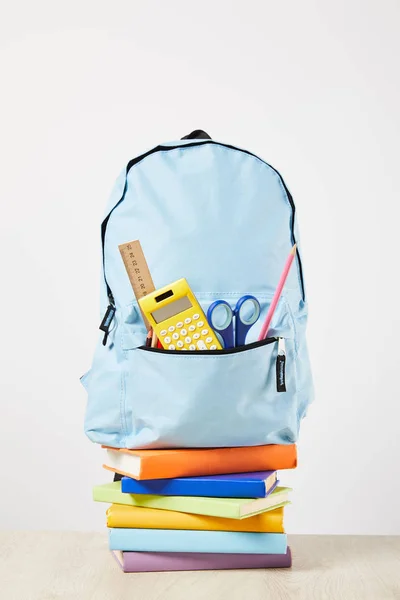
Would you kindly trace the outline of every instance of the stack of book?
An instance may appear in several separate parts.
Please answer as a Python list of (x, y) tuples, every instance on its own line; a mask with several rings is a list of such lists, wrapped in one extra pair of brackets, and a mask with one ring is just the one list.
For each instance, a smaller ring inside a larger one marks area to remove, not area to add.
[(133, 450), (106, 448), (105, 468), (116, 473), (116, 481), (94, 487), (93, 500), (112, 504), (107, 511), (107, 525), (109, 529), (109, 546), (124, 572), (152, 571), (291, 567), (291, 555), (283, 525), (284, 508), (289, 502), (290, 489), (279, 485), (277, 470), (295, 468), (297, 461), (296, 445), (269, 445), (256, 447), (201, 449), (155, 450)]

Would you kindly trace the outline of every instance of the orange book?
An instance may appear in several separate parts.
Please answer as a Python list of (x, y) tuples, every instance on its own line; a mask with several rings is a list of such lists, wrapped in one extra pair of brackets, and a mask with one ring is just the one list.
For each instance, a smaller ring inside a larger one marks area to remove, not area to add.
[(137, 479), (156, 479), (237, 473), (257, 471), (291, 469), (297, 467), (297, 449), (295, 444), (289, 445), (269, 445), (250, 447), (200, 449), (133, 450), (111, 448), (103, 446), (106, 450), (107, 458), (103, 467), (116, 473)]

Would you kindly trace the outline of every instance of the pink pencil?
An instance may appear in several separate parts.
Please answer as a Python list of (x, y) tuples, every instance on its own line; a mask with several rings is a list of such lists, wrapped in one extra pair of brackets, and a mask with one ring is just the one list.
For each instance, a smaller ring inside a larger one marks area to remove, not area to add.
[(280, 297), (288, 275), (296, 252), (296, 243), (292, 248), (289, 255), (283, 270), (280, 280), (276, 289), (270, 306), (263, 325), (258, 339), (260, 341), (266, 338), (267, 336), (271, 321), (273, 316)]

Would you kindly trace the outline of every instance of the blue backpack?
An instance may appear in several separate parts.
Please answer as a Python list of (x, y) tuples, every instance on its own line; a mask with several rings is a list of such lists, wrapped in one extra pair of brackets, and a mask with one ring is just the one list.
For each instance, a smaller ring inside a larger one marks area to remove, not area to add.
[[(298, 437), (300, 423), (312, 398), (312, 382), (305, 337), (307, 308), (294, 201), (280, 174), (266, 162), (248, 151), (213, 140), (203, 131), (197, 130), (183, 139), (155, 147), (130, 161), (119, 177), (112, 193), (101, 228), (104, 277), (101, 288), (102, 330), (91, 368), (81, 379), (88, 393), (84, 431), (92, 441), (114, 447), (127, 448), (222, 447), (294, 443)], [(145, 347), (146, 329), (117, 246), (135, 239), (140, 240), (155, 286), (159, 288), (185, 277), (205, 312), (216, 299), (224, 299), (234, 306), (241, 296), (252, 293), (261, 303), (261, 317), (249, 331), (245, 346), (216, 352), (169, 352)], [(273, 319), (267, 340), (256, 342), (287, 257), (295, 242), (298, 250)]]

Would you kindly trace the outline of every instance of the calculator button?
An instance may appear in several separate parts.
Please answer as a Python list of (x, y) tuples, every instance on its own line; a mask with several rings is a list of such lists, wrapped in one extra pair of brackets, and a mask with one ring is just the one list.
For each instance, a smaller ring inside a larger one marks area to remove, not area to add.
[(175, 346), (176, 345), (170, 344), (168, 348), (170, 350), (175, 350)]
[(196, 320), (198, 320), (200, 317), (200, 315), (196, 313), (193, 315), (193, 319)]
[(205, 340), (207, 344), (209, 344), (213, 341), (212, 337), (207, 337), (206, 340)]
[(189, 346), (189, 350), (196, 350), (196, 346), (193, 344), (192, 344)]
[(199, 328), (204, 326), (204, 322), (202, 321), (198, 321), (197, 326)]
[(175, 331), (175, 326), (171, 325), (172, 326), (168, 327), (168, 331), (171, 332)]
[(167, 334), (167, 330), (164, 329), (160, 331), (160, 336), (163, 337)]
[(186, 344), (190, 344), (192, 340), (191, 337), (190, 338), (189, 336), (185, 338), (185, 342)]
[(216, 350), (217, 348), (218, 347), (214, 344), (215, 345), (210, 346), (210, 350)]
[(193, 333), (193, 339), (196, 340), (200, 338), (200, 334), (199, 333), (195, 333), (194, 335)]
[(204, 329), (201, 331), (201, 335), (204, 336), (208, 334), (209, 332), (209, 330), (208, 329)]
[(177, 343), (177, 347), (179, 348), (183, 348), (183, 344), (184, 345), (182, 341), (180, 339)]
[(180, 332), (181, 336), (186, 336), (187, 334), (187, 330), (184, 328), (180, 330), (182, 331)]
[(177, 322), (176, 327), (180, 329), (181, 328), (183, 327), (183, 322)]
[(205, 343), (201, 340), (198, 342), (197, 343), (197, 348), (200, 350), (207, 350), (207, 347)]
[(194, 330), (196, 329), (195, 325), (190, 325), (189, 328), (188, 328), (190, 332), (196, 331)]
[(184, 324), (188, 324), (191, 323), (192, 319), (188, 317), (189, 318), (186, 318), (184, 322), (186, 323)]
[(167, 344), (171, 343), (171, 338), (170, 336), (166, 336), (164, 339), (164, 342)]
[(175, 332), (176, 333), (173, 333), (172, 337), (174, 340), (178, 340), (179, 338), (179, 334)]

